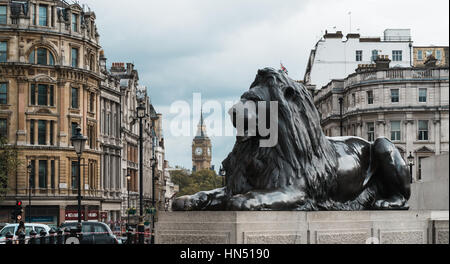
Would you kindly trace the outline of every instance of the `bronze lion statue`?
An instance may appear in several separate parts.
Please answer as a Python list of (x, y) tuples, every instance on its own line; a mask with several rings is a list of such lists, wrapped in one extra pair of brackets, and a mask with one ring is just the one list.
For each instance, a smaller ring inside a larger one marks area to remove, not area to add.
[[(375, 142), (371, 143), (361, 138), (353, 137), (327, 138), (321, 129), (319, 113), (315, 107), (311, 95), (303, 85), (289, 78), (284, 72), (267, 68), (259, 71), (249, 91), (242, 95), (241, 103), (249, 100), (261, 102), (278, 101), (278, 141), (275, 147), (268, 148), (260, 147), (260, 136), (248, 137), (238, 137), (233, 150), (222, 164), (226, 174), (226, 187), (214, 190), (201, 192), (194, 195), (177, 198), (172, 204), (172, 209), (176, 211), (239, 211), (276, 210), (280, 211), (295, 210), (303, 211), (338, 210), (354, 211), (359, 210), (409, 210), (407, 201), (410, 197), (410, 174), (407, 166), (396, 146), (385, 138), (378, 138)], [(258, 118), (258, 113), (247, 113), (245, 118)], [(236, 127), (233, 107), (230, 112)]]

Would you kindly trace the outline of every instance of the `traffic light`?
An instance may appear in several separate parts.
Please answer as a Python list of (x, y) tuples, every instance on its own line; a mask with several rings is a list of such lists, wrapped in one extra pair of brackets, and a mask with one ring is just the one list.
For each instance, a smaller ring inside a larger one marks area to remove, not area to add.
[(16, 205), (14, 215), (17, 221), (21, 221), (22, 219), (23, 210), (22, 205), (22, 201), (18, 201), (20, 200), (16, 201)]

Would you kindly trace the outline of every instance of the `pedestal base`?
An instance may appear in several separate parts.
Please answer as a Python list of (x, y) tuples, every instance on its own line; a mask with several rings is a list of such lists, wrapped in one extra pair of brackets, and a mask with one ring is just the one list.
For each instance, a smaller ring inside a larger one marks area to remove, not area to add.
[(156, 225), (156, 244), (336, 244), (362, 244), (366, 243), (401, 244), (426, 244), (449, 243), (449, 211), (359, 211), (357, 212), (160, 212), (158, 221)]

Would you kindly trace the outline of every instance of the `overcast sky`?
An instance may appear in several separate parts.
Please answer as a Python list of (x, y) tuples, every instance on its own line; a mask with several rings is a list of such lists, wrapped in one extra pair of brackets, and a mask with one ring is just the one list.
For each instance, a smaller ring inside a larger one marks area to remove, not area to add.
[[(330, 31), (335, 27), (347, 34), (350, 29), (350, 11), (353, 32), (359, 31), (362, 36), (381, 36), (386, 28), (411, 28), (414, 45), (449, 45), (449, 0), (413, 0), (353, 0), (335, 1), (331, 0), (309, 1), (281, 0), (132, 0), (122, 1), (100, 0), (81, 0), (79, 4), (87, 4), (96, 14), (101, 43), (110, 66), (112, 62), (133, 62), (139, 72), (140, 84), (147, 86), (157, 111), (163, 114), (166, 149), (166, 158), (172, 166), (179, 165), (190, 169), (192, 165), (191, 158), (192, 137), (175, 137), (170, 134), (170, 121), (176, 116), (170, 113), (170, 106), (174, 101), (183, 100), (192, 103), (193, 93), (201, 93), (203, 101), (210, 100), (237, 100), (244, 91), (248, 89), (259, 68), (270, 67), (279, 68), (281, 60), (288, 70), (291, 78), (302, 80), (310, 51), (326, 29)], [(232, 149), (235, 139), (231, 137), (212, 137), (213, 151), (213, 163), (217, 169)]]

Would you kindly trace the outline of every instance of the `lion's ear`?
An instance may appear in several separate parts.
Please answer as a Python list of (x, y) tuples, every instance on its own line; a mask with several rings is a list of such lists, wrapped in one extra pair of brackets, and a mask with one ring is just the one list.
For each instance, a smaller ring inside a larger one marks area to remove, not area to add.
[(294, 88), (290, 87), (287, 87), (284, 92), (285, 94), (285, 98), (290, 99), (295, 97), (295, 92)]

